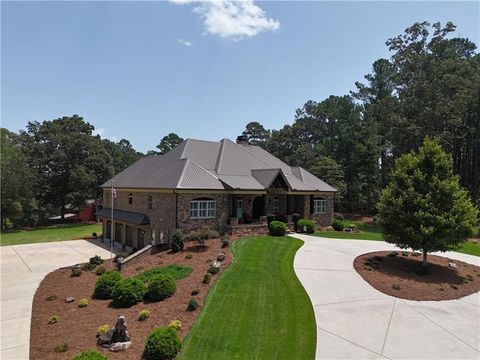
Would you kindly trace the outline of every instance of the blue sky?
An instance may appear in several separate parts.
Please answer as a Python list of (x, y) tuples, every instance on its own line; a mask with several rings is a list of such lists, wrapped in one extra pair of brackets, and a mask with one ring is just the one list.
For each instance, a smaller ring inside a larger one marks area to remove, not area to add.
[(79, 114), (96, 127), (103, 137), (115, 139), (128, 138), (139, 151), (153, 149), (163, 136), (173, 131), (181, 136), (213, 140), (237, 137), (249, 121), (258, 121), (268, 128), (278, 128), (293, 121), (295, 110), (310, 99), (320, 101), (331, 94), (344, 95), (354, 88), (354, 82), (362, 79), (376, 59), (390, 56), (384, 42), (417, 21), (452, 21), (458, 26), (456, 35), (469, 38), (479, 45), (479, 2), (247, 2), (243, 8), (224, 0), (221, 6), (186, 0), (170, 2), (1, 2), (2, 79), (1, 114), (2, 126), (15, 131), (23, 129), (29, 120), (49, 120), (67, 115)]

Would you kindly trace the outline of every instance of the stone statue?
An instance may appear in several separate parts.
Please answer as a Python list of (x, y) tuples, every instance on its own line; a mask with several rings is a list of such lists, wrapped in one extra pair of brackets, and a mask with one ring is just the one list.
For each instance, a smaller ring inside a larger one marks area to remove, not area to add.
[(130, 347), (131, 343), (127, 328), (127, 324), (125, 316), (119, 316), (115, 327), (104, 334), (97, 334), (97, 344), (106, 348), (107, 348), (111, 351), (127, 350)]

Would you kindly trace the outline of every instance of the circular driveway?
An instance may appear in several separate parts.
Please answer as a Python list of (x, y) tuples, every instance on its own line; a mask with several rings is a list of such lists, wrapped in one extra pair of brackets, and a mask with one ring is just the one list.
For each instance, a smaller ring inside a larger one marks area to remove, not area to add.
[[(353, 267), (353, 259), (361, 254), (374, 251), (396, 249), (393, 245), (378, 241), (330, 239), (298, 234), (292, 236), (302, 240), (306, 243), (299, 249), (294, 260), (294, 269), (310, 298), (314, 309), (317, 328), (317, 342), (316, 359), (480, 359), (480, 293), (476, 293), (457, 300), (441, 301), (415, 301), (400, 299), (381, 293), (363, 280)], [(480, 258), (474, 256), (452, 252), (443, 255), (480, 266)]]
[(110, 258), (110, 252), (102, 247), (106, 245), (98, 242), (82, 240), (66, 241), (6, 246), (0, 247), (1, 269), (1, 293), (0, 302), (1, 334), (0, 359), (5, 360), (19, 359), (24, 360), (29, 358), (30, 334), (32, 303), (34, 295), (40, 283), (48, 273), (61, 267), (68, 266), (88, 261), (91, 256), (98, 255), (104, 258)]

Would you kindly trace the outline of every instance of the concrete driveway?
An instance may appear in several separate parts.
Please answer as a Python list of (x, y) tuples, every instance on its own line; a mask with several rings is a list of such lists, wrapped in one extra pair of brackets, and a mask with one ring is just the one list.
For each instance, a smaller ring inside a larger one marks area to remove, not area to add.
[[(295, 272), (305, 288), (313, 304), (317, 327), (317, 359), (480, 359), (480, 292), (457, 300), (443, 301), (413, 301), (400, 299), (383, 294), (372, 287), (357, 274), (352, 264), (355, 257), (361, 254), (374, 251), (395, 249), (390, 245), (382, 242), (358, 240), (344, 240), (330, 239), (294, 234), (293, 236), (306, 242), (297, 252), (294, 262)], [(448, 251), (446, 256), (474, 264), (480, 266), (480, 258)]]
[(32, 302), (35, 292), (45, 275), (58, 268), (88, 261), (91, 256), (98, 255), (104, 258), (110, 258), (110, 252), (91, 242), (83, 240), (68, 241), (33, 244), (17, 245), (0, 247), (1, 261), (1, 292), (0, 301), (1, 335), (0, 360), (19, 359), (25, 360), (29, 358), (29, 348)]

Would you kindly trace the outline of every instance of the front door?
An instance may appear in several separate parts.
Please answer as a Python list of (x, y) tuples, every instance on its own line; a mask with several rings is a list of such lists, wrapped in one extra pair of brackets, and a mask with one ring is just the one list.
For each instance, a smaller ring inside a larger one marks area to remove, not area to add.
[(260, 217), (264, 215), (264, 204), (263, 197), (261, 196), (256, 196), (253, 202), (252, 211), (252, 216), (253, 218), (258, 220)]
[(237, 217), (239, 220), (243, 218), (244, 209), (243, 200), (242, 198), (238, 198), (237, 201), (237, 209), (236, 213)]

